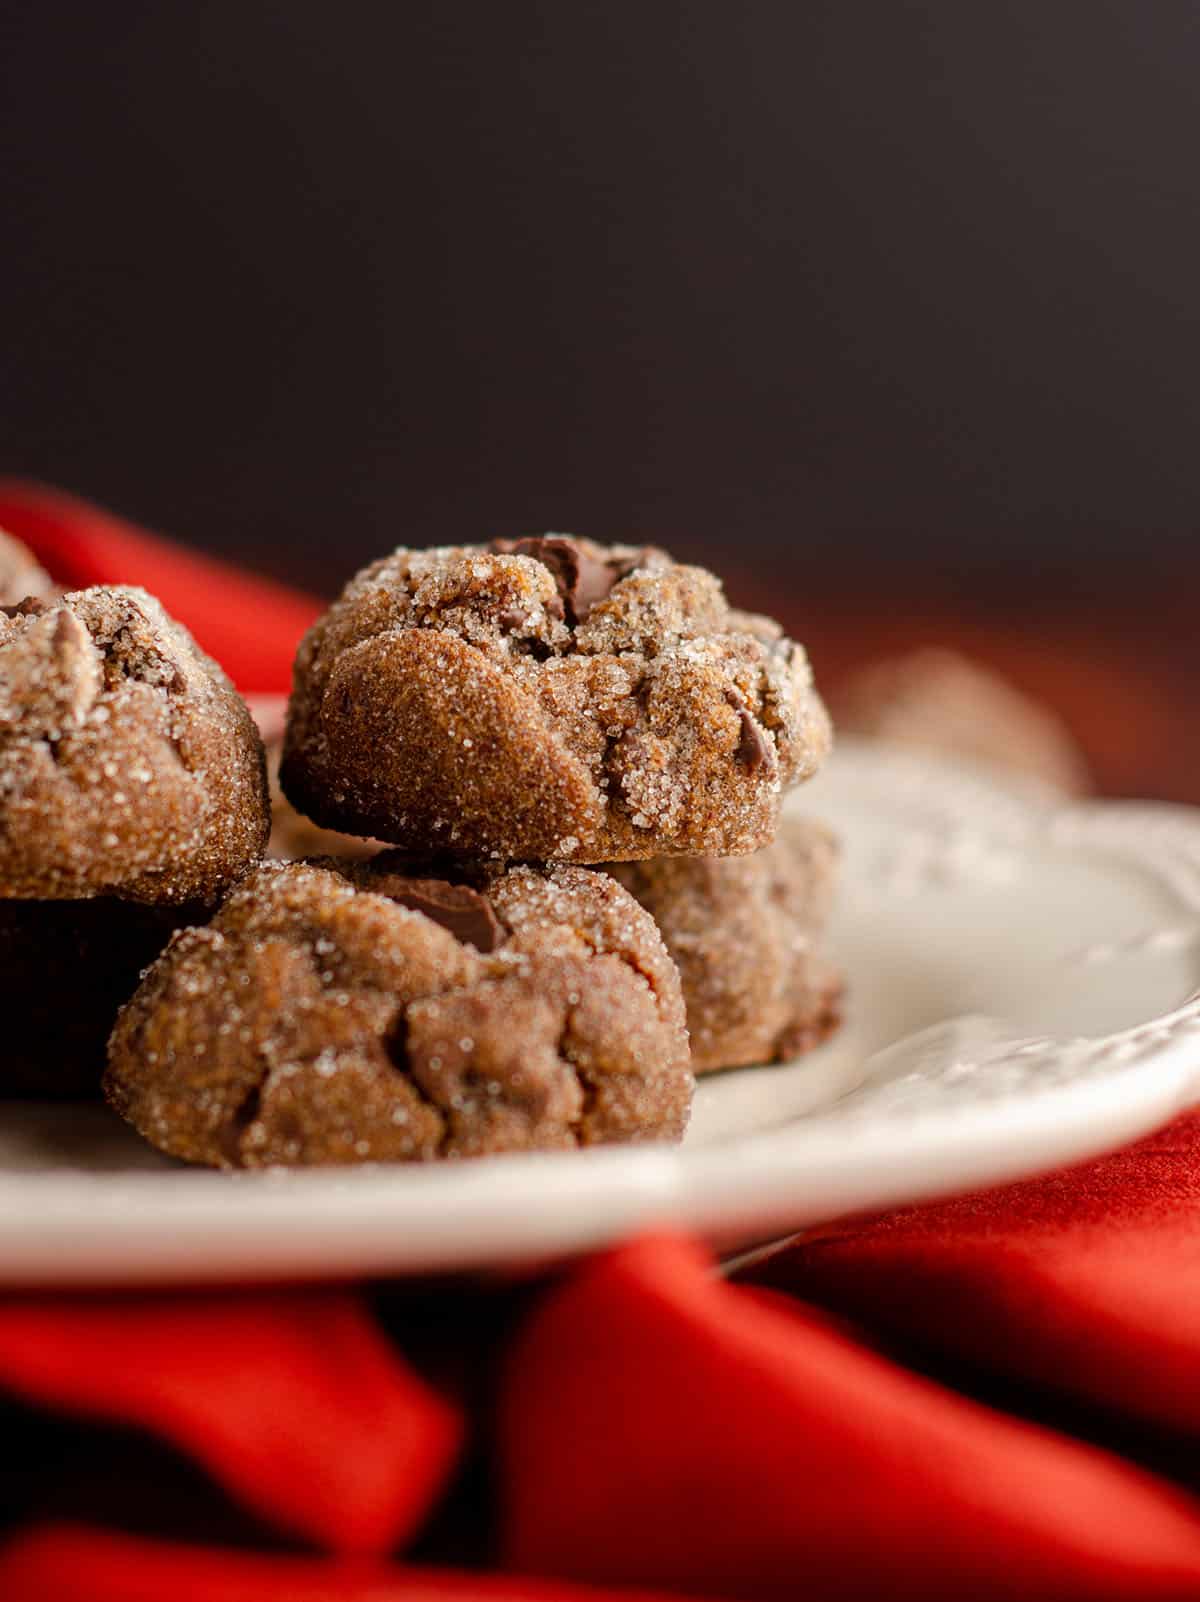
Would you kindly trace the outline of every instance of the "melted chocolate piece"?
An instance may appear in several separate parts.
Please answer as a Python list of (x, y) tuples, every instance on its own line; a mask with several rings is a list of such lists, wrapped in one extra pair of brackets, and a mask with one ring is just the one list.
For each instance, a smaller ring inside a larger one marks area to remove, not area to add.
[(731, 691), (726, 694), (727, 703), (739, 714), (741, 725), (740, 741), (735, 754), (736, 758), (743, 763), (751, 774), (757, 773), (769, 760), (771, 750), (766, 738), (754, 717), (736, 694)]
[(572, 626), (584, 621), (594, 606), (607, 597), (615, 585), (644, 562), (651, 548), (644, 548), (629, 558), (594, 558), (575, 540), (560, 536), (544, 536), (510, 540), (493, 540), (489, 548), (496, 554), (527, 556), (539, 561), (551, 571), (558, 588), (567, 622)]
[(430, 878), (405, 880), (397, 878), (386, 885), (378, 885), (378, 891), (397, 904), (425, 915), (462, 941), (469, 943), (485, 954), (494, 950), (503, 937), (503, 929), (487, 897), (466, 886)]
[(640, 556), (622, 559), (610, 558), (600, 562), (585, 556), (581, 562), (580, 571), (572, 601), (578, 620), (583, 621), (595, 605), (604, 600), (616, 584), (639, 566), (642, 560)]
[(52, 609), (44, 600), (31, 596), (23, 599), (19, 603), (0, 605), (0, 611), (6, 616), (12, 618), (20, 616), (37, 616), (42, 615)]

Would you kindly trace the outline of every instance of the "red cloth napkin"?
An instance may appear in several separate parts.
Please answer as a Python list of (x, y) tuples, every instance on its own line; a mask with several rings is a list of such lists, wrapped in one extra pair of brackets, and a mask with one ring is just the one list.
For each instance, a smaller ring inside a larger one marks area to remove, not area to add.
[(0, 477), (0, 528), (31, 547), (54, 579), (70, 589), (105, 583), (136, 583), (156, 595), (170, 613), (186, 624), (202, 648), (218, 660), (244, 694), (287, 693), (290, 688), (292, 659), (301, 636), (323, 607), (319, 601), (272, 580), (253, 575), (158, 537), (63, 491), (25, 480)]
[[(7, 1602), (319, 1602), (597, 1597), (1194, 1599), (1200, 1595), (1200, 1503), (1191, 1495), (1200, 1433), (1200, 1114), (1126, 1151), (1042, 1181), (818, 1230), (728, 1283), (696, 1244), (670, 1237), (638, 1240), (525, 1289), (296, 1290), (125, 1296), (8, 1296), (0, 1300), (0, 1394), (8, 1396), (0, 1598)], [(0, 518), (64, 577), (145, 581), (203, 640), (219, 595), (239, 683), (277, 689), (311, 604), (294, 597), (272, 614), (258, 581), (213, 570), (192, 614), (194, 559), (62, 498), (0, 485)], [(251, 618), (258, 645), (241, 659), (235, 617)], [(56, 543), (39, 538), (52, 506)]]

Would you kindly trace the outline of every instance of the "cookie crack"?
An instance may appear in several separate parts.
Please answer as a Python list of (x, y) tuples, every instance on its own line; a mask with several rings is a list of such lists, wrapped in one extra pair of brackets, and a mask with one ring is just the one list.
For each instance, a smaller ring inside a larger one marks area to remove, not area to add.
[(489, 548), (495, 554), (527, 557), (538, 562), (552, 574), (558, 593), (557, 608), (572, 633), (585, 621), (595, 606), (606, 599), (619, 582), (643, 565), (649, 554), (649, 548), (642, 548), (624, 556), (592, 554), (582, 543), (568, 535), (545, 535), (512, 540), (493, 540)]
[(261, 1078), (247, 1090), (242, 1100), (217, 1131), (215, 1137), (220, 1154), (234, 1168), (243, 1169), (247, 1167), (242, 1150), (242, 1142), (248, 1128), (260, 1115), (263, 1095), (271, 1070), (269, 1065), (264, 1065)]
[(573, 1031), (575, 1007), (568, 1003), (564, 1011), (563, 1023), (559, 1031), (555, 1046), (556, 1056), (570, 1072), (581, 1095), (580, 1109), (577, 1116), (568, 1122), (567, 1128), (577, 1146), (584, 1145), (583, 1134), (584, 1124), (595, 1108), (598, 1091), (593, 1081), (580, 1064), (572, 1057), (569, 1044)]
[(663, 994), (653, 972), (642, 964), (633, 950), (600, 944), (588, 929), (572, 925), (572, 930), (588, 948), (594, 957), (611, 956), (623, 964), (633, 975), (646, 983), (655, 999), (660, 1017), (664, 1022), (668, 1019), (663, 1006)]
[(126, 624), (109, 637), (99, 638), (89, 630), (93, 644), (101, 656), (106, 687), (111, 690), (124, 683), (136, 682), (161, 691), (169, 697), (178, 695), (187, 686), (183, 674), (163, 653), (151, 647), (139, 645)]
[(762, 704), (760, 700), (757, 718), (739, 692), (731, 688), (725, 691), (725, 701), (738, 716), (740, 721), (739, 743), (734, 752), (735, 759), (741, 763), (751, 775), (755, 775), (776, 756), (776, 742), (761, 722)]
[(619, 774), (615, 769), (615, 757), (620, 746), (644, 720), (650, 689), (650, 675), (643, 671), (631, 686), (627, 696), (635, 709), (635, 714), (628, 722), (618, 726), (606, 725), (604, 731), (604, 746), (599, 758), (599, 768), (604, 782), (600, 787), (605, 806), (614, 808), (625, 818), (632, 817), (632, 809), (624, 794)]
[(423, 1107), (438, 1117), (440, 1125), (435, 1151), (438, 1158), (445, 1156), (454, 1133), (451, 1124), (451, 1110), (444, 1109), (422, 1086), (413, 1072), (408, 1052), (409, 1021), (407, 1006), (401, 1006), (391, 1026), (382, 1038), (383, 1047), (391, 1067), (411, 1089)]

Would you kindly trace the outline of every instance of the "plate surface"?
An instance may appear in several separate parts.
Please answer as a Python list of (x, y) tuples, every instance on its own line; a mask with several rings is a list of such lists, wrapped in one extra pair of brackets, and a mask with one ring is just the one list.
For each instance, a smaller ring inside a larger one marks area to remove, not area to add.
[(951, 767), (847, 742), (795, 804), (832, 822), (844, 837), (844, 884), (829, 946), (849, 972), (848, 1024), (830, 1044), (794, 1064), (703, 1079), (685, 1146), (624, 1148), (413, 1167), (232, 1175), (186, 1170), (157, 1155), (104, 1109), (8, 1104), (0, 1137), (0, 1281), (66, 1283), (395, 1273), (508, 1267), (547, 1262), (654, 1224), (682, 1225), (729, 1249), (852, 1211), (898, 1204), (1015, 1178), (1109, 1149), (1156, 1127), (1200, 1094), (1200, 811), (1155, 805), (1091, 804), (1064, 808)]

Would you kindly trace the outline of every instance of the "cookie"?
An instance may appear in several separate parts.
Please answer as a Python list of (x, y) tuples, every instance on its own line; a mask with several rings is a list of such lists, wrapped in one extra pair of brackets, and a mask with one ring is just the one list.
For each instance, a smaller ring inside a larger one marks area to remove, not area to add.
[(703, 569), (677, 564), (661, 551), (549, 536), (479, 546), (396, 552), (362, 571), (306, 637), (298, 653), (281, 776), (284, 791), (301, 812), (326, 827), (462, 859), (609, 861), (672, 855), (742, 855), (764, 846), (773, 837), (783, 791), (814, 772), (828, 748), (831, 731), (804, 652), (770, 620), (730, 611), (717, 578)]
[(0, 900), (0, 995), (6, 1020), (0, 1066), (0, 1096), (45, 1099), (95, 1098), (99, 1094), (108, 1038), (120, 1007), (135, 993), (142, 973), (162, 951), (174, 929), (205, 916), (202, 907), (151, 907), (104, 897), (73, 901)]
[(669, 858), (610, 866), (609, 871), (653, 916), (681, 976), (695, 1073), (773, 1062), (798, 1055), (826, 1039), (840, 1025), (843, 984), (839, 972), (818, 952), (818, 940), (829, 913), (836, 876), (837, 846), (829, 831), (812, 821), (784, 817), (776, 842), (753, 856), (721, 859)]
[(110, 896), (156, 905), (212, 899), (261, 857), (270, 826), (262, 743), (245, 706), (222, 672), (146, 591), (121, 587), (97, 587), (67, 594), (53, 604), (33, 599), (0, 610), (0, 896), (45, 900)]
[(609, 877), (574, 867), (508, 870), (467, 882), (416, 876), (389, 854), (368, 863), (264, 864), (233, 891), (210, 925), (177, 935), (121, 1014), (111, 1039), (105, 1089), (111, 1104), (157, 1147), (185, 1160), (228, 1168), (419, 1160), (681, 1137), (693, 1086), (678, 977), (650, 917)]
[(1090, 792), (1091, 783), (1083, 753), (1067, 728), (1051, 710), (1023, 694), (994, 672), (958, 653), (940, 648), (924, 648), (899, 657), (880, 660), (862, 669), (842, 687), (834, 705), (839, 730), (918, 751), (984, 765), (1031, 778), (1061, 794), (1076, 795)]
[(13, 605), (28, 597), (48, 598), (54, 594), (56, 588), (50, 576), (43, 570), (33, 553), (21, 542), (0, 530), (0, 605)]

